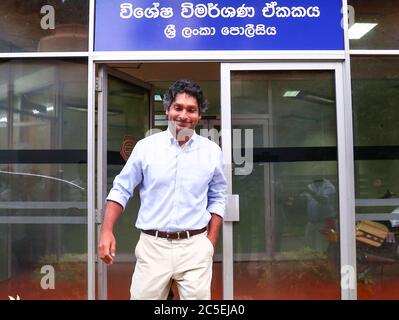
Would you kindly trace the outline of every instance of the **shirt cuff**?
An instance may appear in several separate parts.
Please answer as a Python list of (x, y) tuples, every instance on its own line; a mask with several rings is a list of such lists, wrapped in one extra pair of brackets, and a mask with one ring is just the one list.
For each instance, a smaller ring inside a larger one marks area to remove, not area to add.
[(116, 190), (111, 190), (108, 195), (106, 199), (106, 200), (110, 200), (118, 203), (125, 209), (127, 203), (129, 199), (125, 196), (121, 194)]
[(208, 212), (216, 214), (223, 218), (224, 217), (225, 207), (223, 205), (217, 204), (212, 204), (207, 207)]

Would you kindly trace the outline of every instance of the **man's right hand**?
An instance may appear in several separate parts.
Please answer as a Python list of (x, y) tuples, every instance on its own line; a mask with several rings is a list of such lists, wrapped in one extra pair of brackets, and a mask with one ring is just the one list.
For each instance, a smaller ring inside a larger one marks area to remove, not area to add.
[(99, 258), (105, 262), (107, 264), (113, 264), (113, 257), (115, 257), (116, 247), (116, 241), (114, 236), (112, 232), (108, 231), (102, 231), (101, 234), (99, 243), (98, 248), (98, 254)]
[(121, 214), (123, 210), (122, 205), (114, 201), (108, 200), (106, 204), (104, 216), (104, 220), (102, 226), (98, 248), (98, 254), (99, 258), (103, 260), (107, 264), (112, 264), (115, 256), (116, 248), (116, 242), (115, 238), (113, 234), (113, 228), (118, 218)]

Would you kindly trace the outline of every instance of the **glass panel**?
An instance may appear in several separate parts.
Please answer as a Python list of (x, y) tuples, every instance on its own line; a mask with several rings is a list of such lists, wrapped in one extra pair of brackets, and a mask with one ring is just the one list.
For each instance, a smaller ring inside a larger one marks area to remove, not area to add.
[[(336, 111), (334, 73), (330, 71), (235, 71), (231, 74), (233, 146), (233, 194), (240, 194), (240, 221), (234, 224), (234, 285), (235, 299), (340, 299), (339, 249), (338, 228), (339, 221), (336, 135)], [(244, 85), (250, 93), (250, 97), (244, 98), (235, 89)]]
[(43, 52), (66, 51), (88, 51), (88, 45), (89, 0), (48, 1), (2, 0), (0, 8), (0, 30), (2, 30), (0, 37), (0, 52), (34, 52), (39, 51)]
[[(153, 94), (152, 98), (153, 116), (151, 120), (153, 128), (163, 130), (167, 128), (166, 118), (161, 99), (169, 86), (178, 79), (194, 79), (200, 84), (209, 102), (209, 110), (202, 115), (202, 119), (196, 128), (197, 133), (201, 134), (201, 129), (215, 129), (220, 133), (220, 63), (180, 63), (161, 63), (125, 64), (118, 70), (152, 85)], [(118, 221), (118, 232), (124, 247), (124, 258), (121, 257), (119, 243), (117, 251), (117, 259), (123, 259), (129, 263), (118, 263), (108, 268), (109, 279), (108, 284), (108, 294), (111, 299), (129, 299), (130, 278), (134, 267), (131, 262), (133, 258), (133, 252), (138, 233), (134, 226), (139, 208), (138, 195), (137, 189), (134, 199), (130, 200), (127, 210)], [(120, 119), (112, 123), (116, 126), (120, 125), (119, 135), (115, 136), (112, 149), (108, 146), (109, 151), (119, 158), (117, 166), (108, 164), (108, 191), (114, 178), (123, 166), (119, 153), (124, 135), (133, 130), (133, 122), (128, 128), (124, 124), (124, 120)], [(211, 292), (212, 299), (222, 299), (222, 235), (220, 235), (214, 257), (213, 274)], [(139, 113), (132, 110), (132, 101), (122, 102), (122, 98), (119, 99), (124, 107), (123, 116), (130, 120), (136, 116), (137, 139), (144, 135), (146, 121), (148, 116), (143, 110)], [(176, 300), (178, 297), (177, 288), (173, 285), (173, 290)], [(113, 127), (109, 128), (108, 134), (112, 134)], [(109, 113), (108, 118), (114, 117)], [(118, 64), (112, 67), (118, 68)]]
[(372, 0), (348, 0), (348, 4), (350, 7), (350, 15), (351, 27), (349, 31), (350, 39), (350, 49), (399, 49), (399, 45), (397, 36), (397, 32), (399, 17), (399, 7), (396, 0), (386, 0), (382, 1)]
[[(399, 186), (399, 134), (397, 128), (399, 113), (397, 106), (399, 99), (399, 59), (395, 57), (358, 57), (351, 60), (355, 155), (355, 180), (357, 224), (358, 229), (357, 246), (358, 278), (358, 298), (363, 299), (398, 299), (397, 284), (399, 277), (397, 266), (399, 262), (398, 240)], [(364, 225), (368, 226), (369, 236), (374, 238), (376, 230), (381, 229), (379, 242), (365, 241), (362, 232)]]
[[(149, 103), (150, 94), (148, 90), (113, 77), (109, 75), (108, 88), (108, 138), (107, 136), (108, 150), (107, 181), (107, 195), (112, 187), (113, 180), (123, 167), (125, 161), (121, 154), (129, 154), (136, 142), (144, 137), (149, 128), (149, 114), (150, 110)], [(135, 228), (136, 217), (140, 206), (139, 193), (137, 188), (133, 198), (129, 201), (123, 214), (118, 220), (115, 230), (115, 235), (117, 243), (117, 263), (108, 268), (108, 295), (109, 299), (129, 299), (130, 280), (133, 270), (132, 260), (134, 259), (134, 247), (138, 240), (140, 231)]]
[(0, 249), (0, 292), (3, 297), (19, 295), (23, 299), (87, 299), (87, 192), (86, 188), (87, 170), (87, 91), (80, 88), (87, 88), (87, 65), (85, 61), (75, 60), (40, 60), (12, 60), (0, 64), (0, 108), (2, 116), (0, 126), (1, 145), (0, 178)]
[(269, 114), (268, 103), (268, 91), (264, 89), (267, 88), (267, 81), (263, 79), (260, 79), (256, 82), (244, 78), (240, 81), (236, 81), (232, 82), (231, 86), (232, 98), (232, 108), (236, 114)]

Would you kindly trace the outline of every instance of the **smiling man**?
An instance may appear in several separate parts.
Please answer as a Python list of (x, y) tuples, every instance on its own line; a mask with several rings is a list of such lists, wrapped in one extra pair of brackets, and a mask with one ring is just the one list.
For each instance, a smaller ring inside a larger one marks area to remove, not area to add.
[(111, 190), (108, 196), (98, 248), (99, 257), (107, 264), (113, 264), (116, 248), (116, 242), (113, 233), (114, 224), (123, 211), (136, 186), (140, 186), (140, 197), (141, 203), (135, 227), (141, 230), (140, 239), (135, 248), (136, 264), (131, 283), (131, 299), (166, 299), (173, 279), (176, 283), (181, 299), (210, 299), (213, 255), (216, 246), (225, 209), (227, 185), (223, 172), (222, 152), (219, 146), (208, 139), (196, 134), (195, 129), (201, 117), (201, 113), (206, 111), (207, 102), (199, 85), (190, 80), (179, 80), (172, 85), (164, 96), (163, 102), (168, 120), (168, 129), (139, 141), (121, 172), (115, 179)]

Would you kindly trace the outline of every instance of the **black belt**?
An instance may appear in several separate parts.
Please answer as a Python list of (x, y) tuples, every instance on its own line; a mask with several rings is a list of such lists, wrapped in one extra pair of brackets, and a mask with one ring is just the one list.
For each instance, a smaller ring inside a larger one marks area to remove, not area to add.
[(167, 232), (155, 230), (140, 230), (143, 232), (150, 235), (168, 239), (186, 239), (192, 236), (197, 235), (206, 231), (208, 227), (203, 227), (205, 228), (194, 230), (189, 230), (174, 232)]

